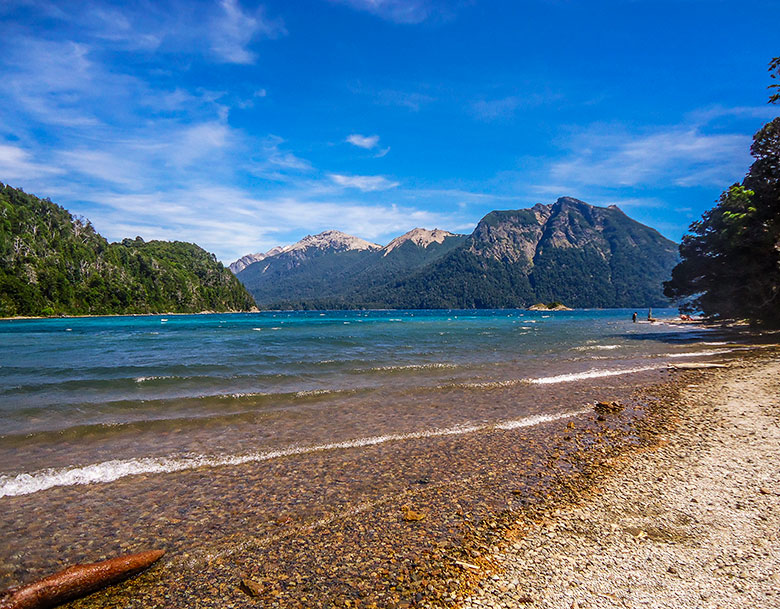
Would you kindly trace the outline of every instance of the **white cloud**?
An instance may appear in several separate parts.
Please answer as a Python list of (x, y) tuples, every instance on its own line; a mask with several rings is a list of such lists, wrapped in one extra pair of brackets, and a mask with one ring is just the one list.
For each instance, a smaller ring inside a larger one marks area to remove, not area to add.
[(248, 167), (249, 171), (255, 175), (278, 181), (286, 181), (293, 178), (297, 178), (302, 173), (307, 173), (313, 170), (309, 161), (299, 157), (292, 152), (283, 148), (285, 140), (279, 136), (270, 135), (264, 139), (259, 151), (260, 158), (254, 159)]
[(552, 165), (550, 172), (551, 179), (561, 184), (575, 185), (607, 185), (625, 187), (671, 184), (679, 186), (724, 186), (743, 177), (749, 165), (749, 136), (738, 134), (706, 134), (693, 127), (682, 126), (656, 130), (652, 133), (640, 135), (629, 133), (622, 129), (596, 127), (574, 136), (567, 144), (570, 152), (567, 158)]
[(358, 147), (366, 149), (371, 149), (377, 146), (380, 139), (378, 135), (366, 136), (358, 134), (351, 134), (346, 138), (346, 142)]
[(25, 180), (63, 173), (61, 168), (55, 167), (42, 163), (38, 163), (32, 160), (32, 154), (21, 148), (14, 146), (4, 144), (0, 144), (0, 177), (3, 181), (16, 180)]
[(327, 174), (333, 182), (341, 186), (358, 189), (365, 192), (384, 190), (395, 188), (400, 183), (391, 181), (382, 176), (360, 176), (337, 174)]
[(392, 88), (377, 88), (358, 82), (354, 82), (349, 85), (349, 90), (354, 93), (359, 95), (363, 95), (373, 100), (377, 105), (401, 107), (414, 112), (420, 111), (422, 107), (436, 101), (436, 98), (429, 94), (418, 91), (410, 91)]
[(420, 23), (430, 17), (434, 12), (429, 1), (423, 0), (330, 0), (338, 3), (347, 5), (357, 10), (371, 13), (383, 19), (397, 23), (412, 24)]
[(481, 100), (474, 102), (472, 108), (477, 117), (486, 120), (494, 120), (513, 116), (521, 101), (519, 97), (515, 96), (510, 96), (499, 99), (489, 100)]
[(758, 106), (748, 106), (728, 107), (720, 105), (716, 105), (691, 112), (687, 117), (695, 124), (705, 125), (721, 118), (757, 118), (766, 121), (773, 119), (777, 114), (777, 110), (770, 105)]
[(223, 61), (228, 63), (247, 64), (255, 63), (255, 55), (247, 47), (254, 37), (259, 33), (268, 35), (273, 33), (273, 27), (264, 21), (262, 13), (253, 16), (243, 11), (237, 0), (221, 0), (220, 5), (223, 13), (215, 20), (211, 35), (212, 51)]

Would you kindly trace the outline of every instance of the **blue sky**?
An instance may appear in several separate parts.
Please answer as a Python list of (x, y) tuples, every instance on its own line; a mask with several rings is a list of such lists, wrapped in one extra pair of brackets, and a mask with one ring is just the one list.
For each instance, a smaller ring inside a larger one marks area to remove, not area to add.
[(615, 205), (676, 241), (730, 183), (741, 180), (750, 163), (751, 134), (779, 112), (767, 104), (768, 60), (780, 54), (780, 2), (697, 0), (658, 1), (300, 0), (252, 2), (248, 0), (108, 2), (5, 0), (0, 5), (0, 68), (3, 96), (0, 105), (0, 180), (52, 200), (89, 219), (110, 240), (136, 236), (193, 241), (227, 261), (333, 227), (382, 244), (417, 225), (468, 233), (482, 216), (493, 209), (517, 209), (569, 195), (596, 205)]

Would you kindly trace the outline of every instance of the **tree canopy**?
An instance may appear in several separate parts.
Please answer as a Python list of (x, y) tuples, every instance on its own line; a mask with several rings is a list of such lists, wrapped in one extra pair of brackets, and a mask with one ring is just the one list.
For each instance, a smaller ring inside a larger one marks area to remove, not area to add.
[[(693, 223), (690, 228), (691, 234), (684, 236), (680, 246), (681, 262), (673, 271), (671, 281), (665, 283), (665, 295), (681, 302), (681, 311), (702, 311), (707, 316), (718, 319), (748, 319), (757, 324), (780, 326), (780, 116), (763, 126), (754, 136), (751, 153), (755, 160), (742, 184), (735, 184), (722, 194), (717, 205), (703, 214), (702, 219)], [(772, 65), (780, 66), (780, 58), (775, 58)]]
[[(771, 78), (780, 80), (780, 57), (774, 57), (769, 64), (769, 70), (771, 74)], [(776, 92), (770, 95), (769, 103), (778, 103), (780, 100), (780, 83), (776, 83), (769, 85), (769, 88), (775, 90)]]

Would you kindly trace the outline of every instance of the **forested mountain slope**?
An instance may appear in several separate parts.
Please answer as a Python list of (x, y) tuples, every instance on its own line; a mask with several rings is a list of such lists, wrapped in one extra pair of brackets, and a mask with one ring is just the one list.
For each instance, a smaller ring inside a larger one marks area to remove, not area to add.
[(211, 254), (191, 243), (155, 241), (145, 242), (139, 238), (110, 243), (96, 232), (88, 220), (75, 218), (65, 209), (51, 202), (0, 183), (0, 316), (55, 314), (103, 314), (248, 310), (254, 306), (252, 299), (240, 282)]

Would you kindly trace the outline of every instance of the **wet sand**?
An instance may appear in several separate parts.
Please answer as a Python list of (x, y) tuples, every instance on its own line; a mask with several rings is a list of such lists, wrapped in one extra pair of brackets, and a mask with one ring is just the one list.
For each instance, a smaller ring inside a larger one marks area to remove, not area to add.
[(3, 498), (3, 529), (7, 534), (0, 570), (3, 586), (30, 581), (70, 564), (98, 560), (120, 553), (162, 547), (169, 551), (162, 563), (134, 580), (72, 603), (69, 607), (375, 607), (452, 606), (463, 599), (476, 584), (498, 570), (497, 553), (529, 526), (556, 508), (583, 500), (593, 485), (630, 456), (657, 445), (672, 432), (682, 407), (681, 393), (694, 377), (724, 373), (720, 371), (662, 373), (663, 380), (634, 392), (628, 379), (605, 379), (577, 388), (575, 395), (588, 394), (592, 400), (618, 399), (626, 406), (621, 412), (600, 416), (592, 411), (535, 426), (510, 429), (488, 428), (469, 433), (418, 438), (351, 449), (321, 451), (232, 467), (204, 468), (172, 474), (131, 476), (108, 484), (57, 488), (44, 491), (46, 498), (25, 496)]

